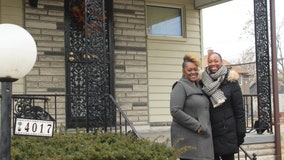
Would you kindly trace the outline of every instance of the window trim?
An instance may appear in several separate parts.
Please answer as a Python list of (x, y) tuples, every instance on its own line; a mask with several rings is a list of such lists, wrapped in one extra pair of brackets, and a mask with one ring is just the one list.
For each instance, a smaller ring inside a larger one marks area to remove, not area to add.
[[(186, 22), (185, 11), (185, 7), (181, 5), (167, 4), (153, 3), (149, 3), (145, 5), (146, 9), (146, 34), (147, 38), (161, 40), (173, 40), (182, 41), (186, 41)], [(161, 7), (165, 7), (169, 8), (180, 9), (181, 13), (181, 29), (182, 35), (180, 36), (172, 36), (162, 35), (148, 34), (148, 25), (147, 20), (148, 16), (147, 9), (148, 6)]]

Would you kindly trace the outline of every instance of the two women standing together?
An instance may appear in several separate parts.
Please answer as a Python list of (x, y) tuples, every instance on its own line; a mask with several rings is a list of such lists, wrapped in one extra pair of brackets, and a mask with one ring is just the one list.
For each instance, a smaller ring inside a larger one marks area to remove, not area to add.
[(243, 106), (242, 93), (238, 81), (238, 74), (234, 71), (228, 68), (222, 64), (222, 58), (220, 54), (213, 52), (208, 55), (208, 66), (202, 74), (200, 80), (199, 69), (200, 61), (195, 55), (191, 54), (185, 55), (182, 66), (183, 77), (173, 85), (170, 102), (170, 111), (173, 118), (171, 126), (171, 143), (177, 150), (185, 146), (189, 146), (192, 147), (181, 155), (180, 160), (221, 160), (234, 160), (234, 153), (238, 152), (238, 148), (244, 141), (246, 128), (245, 123), (245, 114)]

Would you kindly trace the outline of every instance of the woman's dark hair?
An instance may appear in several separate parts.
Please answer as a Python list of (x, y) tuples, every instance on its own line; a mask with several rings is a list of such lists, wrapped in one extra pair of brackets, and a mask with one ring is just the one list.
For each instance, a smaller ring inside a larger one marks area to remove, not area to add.
[(215, 54), (219, 56), (222, 63), (222, 58), (221, 54), (220, 54), (216, 52), (212, 52), (208, 54), (208, 59), (211, 55)]
[(187, 62), (191, 62), (194, 63), (194, 61), (190, 58), (184, 58), (183, 61), (182, 68), (184, 68), (185, 67)]

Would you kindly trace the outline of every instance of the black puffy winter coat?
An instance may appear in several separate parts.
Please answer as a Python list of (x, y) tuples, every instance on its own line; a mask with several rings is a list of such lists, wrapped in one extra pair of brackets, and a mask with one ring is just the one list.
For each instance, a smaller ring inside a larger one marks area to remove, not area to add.
[(238, 148), (244, 141), (245, 134), (246, 130), (245, 117), (245, 113), (243, 105), (242, 92), (237, 80), (233, 81), (229, 81), (227, 77), (221, 84), (219, 88), (223, 91), (227, 99), (222, 105), (215, 108), (214, 109), (212, 105), (210, 108), (210, 116), (212, 128), (213, 140), (214, 146), (214, 150), (215, 154), (223, 155), (226, 154), (230, 154), (238, 152)]

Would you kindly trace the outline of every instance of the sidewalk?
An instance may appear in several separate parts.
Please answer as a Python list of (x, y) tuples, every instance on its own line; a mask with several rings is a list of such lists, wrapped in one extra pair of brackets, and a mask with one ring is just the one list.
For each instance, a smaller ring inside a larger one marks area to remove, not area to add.
[(147, 128), (137, 129), (137, 131), (139, 135), (140, 136), (144, 138), (146, 138), (150, 140), (160, 142), (164, 142), (168, 140), (170, 146), (170, 126), (154, 126), (156, 127), (151, 127)]
[[(170, 137), (170, 126), (154, 126), (156, 127), (152, 127), (141, 129), (137, 129), (137, 131), (139, 135), (140, 136), (156, 142), (162, 142), (160, 143), (168, 142), (168, 146), (170, 147), (171, 146)], [(176, 159), (179, 160), (179, 159), (180, 158)]]

